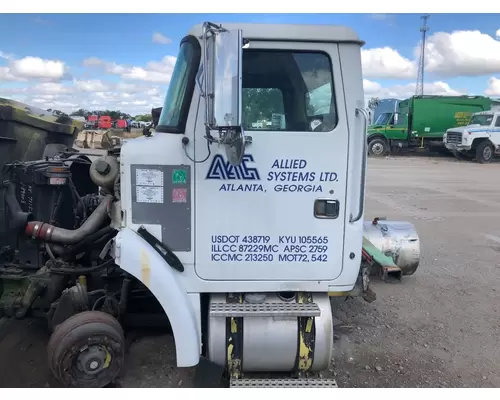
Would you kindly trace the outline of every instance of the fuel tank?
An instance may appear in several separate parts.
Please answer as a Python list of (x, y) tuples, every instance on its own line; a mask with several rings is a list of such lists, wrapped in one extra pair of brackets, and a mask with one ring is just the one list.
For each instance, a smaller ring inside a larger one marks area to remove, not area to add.
[(375, 223), (368, 221), (364, 221), (364, 236), (376, 247), (388, 256), (392, 258), (394, 262), (401, 270), (403, 275), (411, 275), (415, 273), (419, 265), (420, 259), (420, 240), (415, 228), (411, 223), (404, 221), (393, 221), (379, 220)]
[[(226, 367), (237, 340), (233, 332), (239, 331), (241, 346), (237, 357), (241, 362), (241, 372), (289, 372), (300, 370), (315, 372), (327, 369), (332, 358), (333, 344), (333, 323), (331, 305), (327, 293), (316, 293), (310, 294), (312, 302), (308, 304), (297, 304), (297, 294), (289, 291), (284, 294), (269, 293), (247, 294), (242, 296), (239, 311), (234, 307), (231, 313), (228, 299), (225, 294), (213, 294), (210, 299), (208, 329), (208, 347), (207, 351), (210, 361)], [(238, 325), (236, 330), (234, 318)], [(307, 317), (309, 311), (314, 311)]]

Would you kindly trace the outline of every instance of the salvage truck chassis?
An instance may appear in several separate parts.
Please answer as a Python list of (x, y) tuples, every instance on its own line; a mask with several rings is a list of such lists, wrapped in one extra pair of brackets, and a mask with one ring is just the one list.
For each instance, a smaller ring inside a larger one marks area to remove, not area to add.
[[(341, 26), (233, 24), (206, 23), (196, 26), (182, 39), (173, 76), (155, 132), (119, 145), (111, 144), (104, 155), (93, 160), (74, 149), (67, 138), (40, 147), (40, 152), (27, 158), (22, 139), (12, 138), (23, 157), (6, 161), (2, 171), (3, 192), (0, 199), (6, 216), (0, 243), (0, 312), (9, 318), (44, 317), (51, 335), (47, 348), (49, 367), (60, 385), (71, 387), (104, 387), (117, 379), (125, 361), (125, 334), (127, 327), (137, 325), (168, 326), (174, 336), (177, 367), (197, 367), (202, 386), (218, 385), (212, 377), (227, 378), (229, 387), (337, 387), (334, 380), (313, 378), (331, 365), (333, 347), (332, 296), (359, 297), (375, 301), (369, 278), (377, 274), (387, 281), (415, 273), (420, 259), (419, 237), (410, 223), (380, 219), (364, 221), (367, 115), (364, 106), (360, 50), (363, 44), (352, 30)], [(281, 124), (253, 130), (253, 120), (270, 113), (257, 98), (268, 95), (280, 103), (274, 107), (283, 109)], [(251, 373), (285, 373), (286, 379), (250, 379)], [(46, 137), (53, 141), (58, 128)]]

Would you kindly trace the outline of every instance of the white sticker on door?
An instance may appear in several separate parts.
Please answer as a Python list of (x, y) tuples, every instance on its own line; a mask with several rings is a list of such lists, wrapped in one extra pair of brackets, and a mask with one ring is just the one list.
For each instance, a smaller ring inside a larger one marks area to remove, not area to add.
[(163, 203), (163, 187), (141, 186), (136, 186), (136, 198), (138, 203)]
[(145, 186), (163, 186), (163, 171), (155, 169), (136, 169), (136, 185)]

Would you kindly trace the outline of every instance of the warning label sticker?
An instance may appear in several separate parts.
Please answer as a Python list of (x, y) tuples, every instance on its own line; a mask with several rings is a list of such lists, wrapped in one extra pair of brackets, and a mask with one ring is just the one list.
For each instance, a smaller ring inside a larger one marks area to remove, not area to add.
[(136, 169), (136, 185), (143, 186), (163, 186), (163, 171), (156, 169)]
[(187, 189), (181, 189), (177, 188), (172, 190), (172, 202), (175, 203), (187, 203)]
[(163, 187), (141, 186), (136, 186), (136, 197), (138, 203), (163, 203)]

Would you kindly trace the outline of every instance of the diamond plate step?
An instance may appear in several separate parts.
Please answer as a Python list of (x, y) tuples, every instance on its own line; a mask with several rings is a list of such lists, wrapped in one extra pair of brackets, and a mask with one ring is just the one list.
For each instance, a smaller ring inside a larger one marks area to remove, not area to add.
[(309, 387), (314, 388), (338, 388), (336, 381), (333, 379), (296, 379), (291, 378), (287, 379), (230, 379), (230, 388), (305, 388)]
[(275, 316), (296, 317), (316, 317), (321, 315), (321, 312), (317, 304), (313, 303), (263, 303), (259, 304), (241, 303), (212, 303), (210, 309), (209, 314), (213, 317), (271, 317)]

